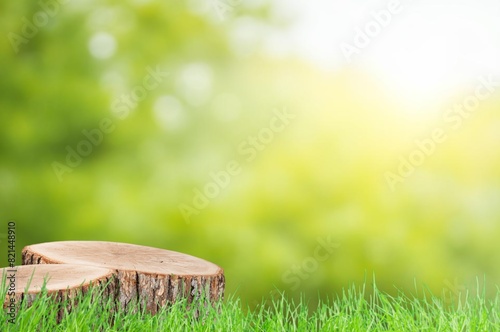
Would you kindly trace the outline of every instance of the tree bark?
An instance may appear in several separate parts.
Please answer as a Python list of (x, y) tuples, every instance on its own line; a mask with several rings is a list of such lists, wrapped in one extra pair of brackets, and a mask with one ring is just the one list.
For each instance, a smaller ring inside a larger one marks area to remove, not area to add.
[(39, 264), (73, 264), (98, 267), (114, 270), (117, 280), (116, 301), (125, 309), (130, 308), (132, 303), (136, 302), (150, 313), (155, 314), (160, 308), (168, 305), (179, 299), (184, 298), (190, 303), (200, 298), (215, 303), (223, 298), (225, 283), (224, 272), (219, 266), (199, 258), (192, 256), (172, 251), (137, 245), (121, 243), (92, 241), (64, 241), (38, 244), (25, 247), (22, 252), (22, 261), (24, 265)]
[(100, 291), (104, 300), (115, 294), (116, 290), (114, 277), (115, 271), (109, 269), (89, 266), (73, 265), (49, 264), (45, 265), (16, 266), (13, 268), (1, 268), (0, 273), (5, 279), (7, 290), (7, 294), (3, 304), (3, 308), (8, 310), (9, 317), (14, 318), (20, 305), (25, 302), (28, 307), (32, 305), (35, 300), (42, 292), (46, 291), (46, 294), (55, 300), (55, 304), (59, 306), (57, 310), (57, 320), (61, 321), (65, 306), (68, 311), (71, 311), (74, 305), (78, 305), (76, 301), (80, 295), (85, 295), (91, 286), (96, 291)]

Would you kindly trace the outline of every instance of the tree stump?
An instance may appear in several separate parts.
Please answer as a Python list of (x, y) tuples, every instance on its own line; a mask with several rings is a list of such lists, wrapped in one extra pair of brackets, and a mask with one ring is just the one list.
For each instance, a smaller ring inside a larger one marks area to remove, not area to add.
[[(5, 281), (7, 292), (3, 305), (3, 309), (8, 309), (8, 313), (11, 318), (14, 318), (18, 308), (24, 301), (28, 307), (32, 305), (34, 300), (42, 293), (42, 285), (49, 296), (56, 300), (56, 303), (62, 304), (67, 300), (76, 299), (79, 295), (83, 295), (88, 291), (91, 286), (103, 291), (103, 294), (115, 294), (115, 283), (112, 279), (114, 275), (115, 271), (108, 269), (91, 266), (48, 264), (43, 265), (17, 266), (13, 268), (1, 268), (1, 274)], [(63, 307), (59, 307), (57, 318), (59, 322), (63, 312)], [(67, 302), (67, 309), (71, 311), (71, 305)]]
[(202, 298), (214, 303), (223, 298), (225, 280), (222, 268), (212, 263), (196, 257), (172, 251), (132, 244), (110, 242), (88, 241), (63, 241), (45, 243), (27, 246), (22, 250), (22, 261), (24, 265), (37, 264), (73, 264), (98, 267), (115, 270), (117, 281), (117, 302), (126, 310), (132, 302), (137, 302), (150, 313), (155, 314), (161, 308), (183, 297), (190, 303), (195, 299)]

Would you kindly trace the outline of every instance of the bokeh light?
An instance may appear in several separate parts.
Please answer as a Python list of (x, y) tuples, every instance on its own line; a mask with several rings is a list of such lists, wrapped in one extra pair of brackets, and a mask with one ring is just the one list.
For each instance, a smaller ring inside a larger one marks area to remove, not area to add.
[[(208, 0), (172, 1), (134, 0), (102, 3), (73, 1), (55, 6), (45, 22), (32, 19), (44, 10), (40, 4), (9, 2), (0, 4), (0, 25), (6, 37), (0, 44), (0, 123), (0, 220), (6, 233), (8, 220), (17, 221), (17, 250), (31, 243), (66, 240), (96, 240), (128, 242), (180, 251), (213, 261), (225, 269), (228, 293), (235, 293), (251, 304), (278, 288), (293, 296), (303, 293), (310, 296), (338, 294), (343, 287), (375, 277), (381, 290), (392, 292), (397, 288), (412, 291), (415, 280), (439, 294), (451, 279), (468, 286), (484, 275), (489, 283), (498, 284), (500, 269), (498, 264), (500, 199), (500, 88), (500, 7), (495, 0), (431, 1), (344, 1), (254, 0), (250, 1)], [(311, 262), (317, 247), (326, 241), (335, 242), (325, 261)], [(305, 261), (308, 271), (297, 271)]]

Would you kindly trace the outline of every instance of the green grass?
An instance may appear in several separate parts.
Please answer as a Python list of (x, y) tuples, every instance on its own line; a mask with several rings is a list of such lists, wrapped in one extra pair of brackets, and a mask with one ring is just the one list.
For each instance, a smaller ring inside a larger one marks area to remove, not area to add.
[[(484, 293), (461, 294), (453, 301), (446, 301), (425, 291), (417, 296), (408, 296), (402, 293), (396, 296), (391, 296), (378, 290), (367, 292), (364, 286), (360, 288), (351, 287), (332, 300), (325, 300), (319, 303), (313, 303), (304, 299), (296, 301), (287, 298), (282, 294), (266, 300), (251, 310), (237, 298), (231, 296), (215, 308), (208, 306), (198, 318), (195, 311), (196, 305), (189, 306), (181, 300), (154, 316), (142, 313), (138, 310), (134, 313), (127, 314), (120, 310), (113, 311), (111, 302), (100, 304), (92, 300), (92, 292), (78, 299), (79, 305), (70, 313), (66, 312), (58, 325), (56, 321), (58, 307), (49, 296), (39, 296), (32, 306), (28, 308), (21, 304), (14, 324), (6, 323), (7, 315), (3, 310), (1, 331), (193, 331), (363, 331), (500, 331), (500, 291), (494, 299), (486, 300)], [(6, 296), (3, 290), (2, 297)]]

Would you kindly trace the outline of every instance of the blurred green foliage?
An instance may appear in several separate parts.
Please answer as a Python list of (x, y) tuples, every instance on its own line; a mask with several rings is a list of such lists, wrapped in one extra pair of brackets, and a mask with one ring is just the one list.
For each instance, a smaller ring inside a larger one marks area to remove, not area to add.
[[(393, 192), (384, 180), (384, 172), (397, 170), (399, 156), (407, 156), (415, 147), (414, 140), (429, 137), (433, 127), (443, 125), (438, 118), (405, 118), (376, 80), (350, 67), (329, 76), (293, 58), (273, 59), (264, 54), (257, 39), (245, 39), (245, 25), (261, 29), (284, 24), (273, 17), (266, 4), (251, 8), (239, 5), (223, 19), (202, 1), (175, 2), (135, 1), (75, 2), (63, 3), (43, 27), (15, 52), (8, 37), (10, 33), (22, 34), (24, 17), (30, 20), (41, 10), (38, 3), (1, 2), (0, 23), (4, 37), (0, 44), (0, 216), (6, 232), (9, 219), (17, 221), (17, 250), (30, 243), (65, 240), (97, 240), (129, 242), (189, 253), (217, 263), (227, 271), (227, 292), (238, 292), (247, 302), (257, 301), (276, 287), (291, 293), (328, 294), (375, 273), (381, 290), (411, 289), (415, 278), (438, 292), (455, 278), (465, 285), (484, 275), (493, 283), (500, 275), (496, 254), (500, 249), (500, 178), (499, 137), (498, 94), (481, 105), (481, 109), (458, 131), (447, 130), (450, 138)], [(195, 188), (201, 189), (211, 181), (210, 172), (223, 170), (231, 159), (238, 161), (243, 171), (188, 223), (179, 211), (179, 204), (191, 204)], [(286, 108), (297, 117), (262, 150), (252, 162), (246, 162), (237, 146), (267, 127), (275, 109)], [(104, 118), (111, 119), (115, 129), (75, 167), (58, 179), (52, 163), (65, 164), (69, 147), (75, 150), (85, 137), (82, 130), (95, 130)], [(340, 245), (303, 280), (296, 292), (282, 279), (284, 273), (314, 254), (319, 238), (331, 237)], [(123, 118), (118, 117), (112, 106), (123, 94), (131, 94), (148, 74), (148, 68), (160, 68), (170, 74)], [(8, 263), (5, 255), (1, 255), (2, 267)]]

